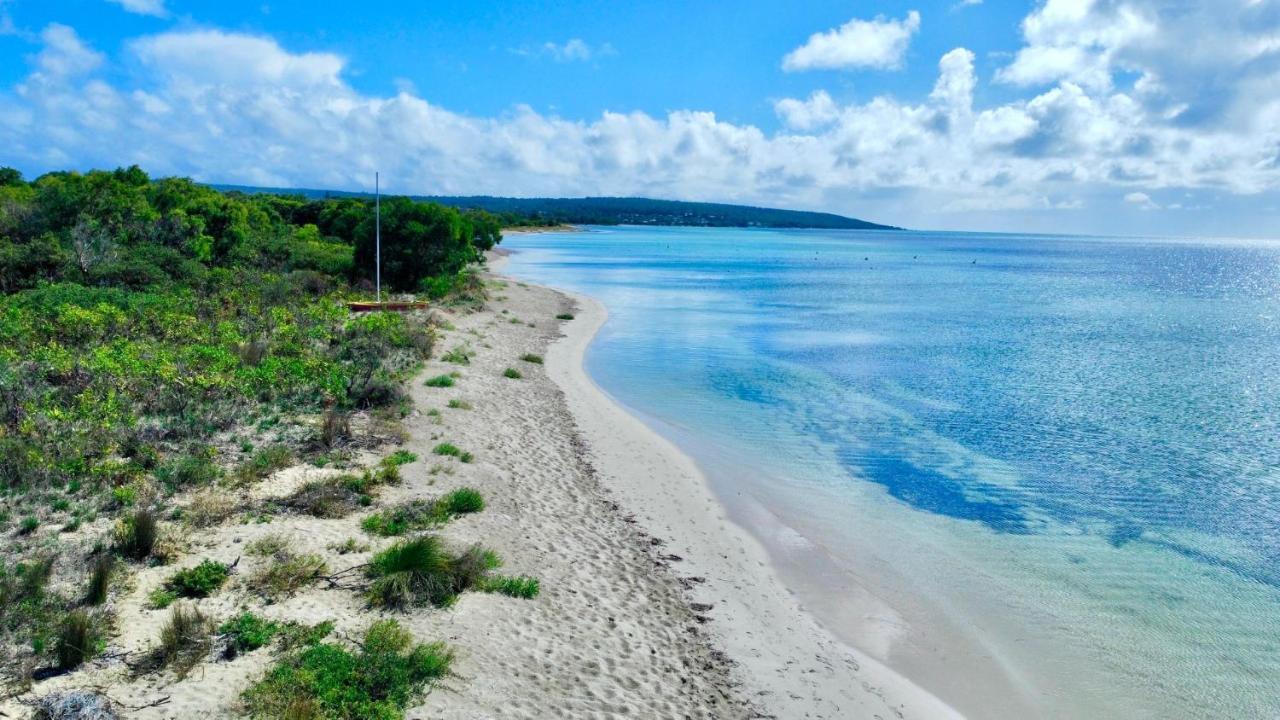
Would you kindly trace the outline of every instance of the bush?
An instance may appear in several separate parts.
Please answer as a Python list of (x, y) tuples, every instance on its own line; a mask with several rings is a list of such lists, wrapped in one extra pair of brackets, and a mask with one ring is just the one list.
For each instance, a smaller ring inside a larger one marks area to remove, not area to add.
[(59, 629), (56, 646), (56, 652), (58, 667), (65, 670), (74, 669), (100, 652), (102, 643), (101, 634), (98, 627), (98, 620), (86, 610), (74, 610), (64, 617)]
[(428, 387), (445, 388), (454, 386), (455, 382), (453, 377), (449, 375), (440, 375), (427, 379), (423, 384)]
[(329, 407), (325, 412), (322, 419), (320, 441), (325, 448), (331, 449), (350, 437), (350, 423), (348, 414), (334, 407)]
[(349, 474), (333, 478), (310, 482), (304, 485), (282, 503), (287, 507), (316, 517), (331, 518), (343, 517), (359, 507), (369, 504), (378, 487), (382, 485), (399, 483), (401, 479), (397, 464), (383, 462), (374, 470), (366, 470), (359, 475)]
[(238, 484), (246, 484), (263, 479), (279, 470), (289, 467), (293, 461), (293, 452), (285, 445), (274, 445), (258, 449), (249, 460), (239, 466), (236, 471), (236, 479)]
[(174, 462), (163, 465), (156, 470), (156, 478), (173, 490), (212, 484), (222, 477), (222, 469), (214, 460), (212, 454), (208, 449), (183, 456)]
[(18, 530), (18, 533), (24, 535), (32, 534), (39, 527), (40, 523), (39, 519), (33, 515), (22, 517)]
[(192, 527), (201, 528), (212, 526), (221, 522), (236, 512), (236, 502), (233, 496), (224, 490), (210, 488), (201, 491), (195, 495), (184, 509), (182, 516), (183, 520)]
[(225, 583), (229, 575), (229, 567), (225, 564), (217, 561), (206, 559), (196, 566), (178, 571), (171, 576), (165, 583), (165, 588), (180, 597), (193, 598), (201, 598), (208, 597)]
[(142, 561), (153, 554), (158, 537), (158, 523), (154, 513), (150, 510), (143, 508), (117, 522), (115, 529), (114, 543), (118, 552), (127, 557)]
[(255, 650), (268, 644), (282, 629), (280, 623), (268, 620), (247, 611), (225, 622), (218, 628), (218, 632), (227, 638), (227, 654), (233, 656), (239, 653)]
[(156, 588), (149, 594), (147, 606), (152, 609), (163, 609), (169, 607), (178, 599), (178, 595), (174, 592), (162, 586)]
[(101, 554), (94, 560), (90, 575), (85, 601), (91, 605), (101, 605), (106, 601), (112, 577), (116, 569), (116, 559), (106, 554)]
[(460, 457), (463, 452), (460, 448), (450, 443), (445, 442), (439, 444), (433, 448), (433, 453), (440, 456)]
[(334, 643), (314, 643), (285, 658), (267, 672), (263, 679), (246, 690), (243, 697), (250, 716), (256, 718), (369, 718), (377, 720), (395, 720), (403, 717), (404, 710), (420, 697), (430, 682), (448, 674), (454, 655), (441, 643), (413, 645), (413, 637), (394, 620), (382, 620), (370, 626), (360, 647), (354, 652)]
[(562, 313), (556, 315), (556, 319), (566, 321), (573, 320), (575, 316), (570, 313)]
[(510, 379), (521, 379), (523, 376), (521, 372), (517, 369), (508, 367), (503, 371), (503, 376)]
[(447, 406), (451, 409), (472, 410), (473, 408), (472, 404), (465, 400), (456, 398), (454, 399), (450, 399)]
[(179, 678), (183, 678), (198, 664), (209, 655), (212, 646), (210, 635), (212, 628), (212, 622), (193, 607), (189, 607), (184, 604), (179, 604), (174, 607), (160, 631), (160, 645), (156, 653), (159, 664), (163, 667), (172, 667)]
[(544, 361), (542, 356), (531, 353), (526, 353), (520, 357), (521, 360), (533, 364), (543, 364)]

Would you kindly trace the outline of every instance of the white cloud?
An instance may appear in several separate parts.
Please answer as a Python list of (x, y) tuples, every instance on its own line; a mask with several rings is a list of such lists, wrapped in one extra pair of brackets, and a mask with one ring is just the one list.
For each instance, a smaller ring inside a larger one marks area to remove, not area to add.
[(1159, 205), (1153, 201), (1149, 195), (1143, 192), (1132, 192), (1124, 195), (1124, 202), (1138, 206), (1141, 210), (1153, 210), (1160, 209)]
[[(282, 186), (358, 188), (379, 168), (397, 192), (518, 195), (642, 195), (828, 209), (898, 223), (989, 213), (1075, 214), (1086, 205), (1141, 193), (1135, 207), (1154, 206), (1151, 195), (1169, 191), (1243, 195), (1280, 190), (1280, 92), (1235, 107), (1231, 122), (1189, 123), (1168, 108), (1201, 102), (1153, 61), (1139, 88), (1063, 79), (1000, 104), (975, 107), (978, 83), (973, 52), (959, 47), (940, 57), (933, 91), (915, 102), (883, 96), (852, 102), (822, 90), (773, 104), (783, 128), (773, 131), (722, 120), (709, 111), (677, 110), (661, 115), (607, 112), (586, 120), (568, 120), (518, 106), (497, 117), (470, 117), (431, 103), (405, 82), (392, 97), (362, 93), (347, 82), (345, 58), (326, 52), (292, 52), (268, 37), (213, 30), (166, 32), (129, 42), (114, 63), (134, 69), (125, 80), (109, 84), (99, 72), (107, 60), (64, 25), (50, 25), (26, 79), (0, 96), (0, 162), (34, 170), (139, 164), (156, 174), (183, 174), (210, 181)], [(1244, 74), (1249, 87), (1266, 88), (1264, 76)]]
[(913, 9), (903, 20), (892, 20), (879, 16), (870, 21), (854, 19), (833, 30), (813, 34), (805, 44), (787, 54), (783, 59), (782, 68), (787, 71), (798, 71), (820, 69), (841, 69), (865, 67), (888, 69), (899, 68), (912, 36), (920, 29), (920, 14)]
[(119, 5), (127, 11), (133, 13), (158, 17), (165, 17), (168, 13), (163, 0), (107, 0), (110, 2)]
[(580, 38), (572, 38), (563, 43), (547, 42), (535, 47), (524, 47), (511, 49), (515, 54), (533, 57), (547, 57), (557, 62), (584, 62), (596, 58), (616, 55), (616, 49), (609, 43), (604, 43), (598, 46), (593, 46)]

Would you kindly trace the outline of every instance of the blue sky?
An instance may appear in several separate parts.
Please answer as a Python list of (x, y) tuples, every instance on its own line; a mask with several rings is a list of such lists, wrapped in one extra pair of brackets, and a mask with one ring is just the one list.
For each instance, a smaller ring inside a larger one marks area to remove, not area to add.
[(0, 0), (0, 134), (0, 161), (28, 173), (138, 163), (156, 174), (185, 174), (203, 181), (358, 189), (379, 168), (393, 191), (533, 195), (641, 195), (821, 209), (917, 228), (1275, 236), (1280, 203), (1280, 8), (1274, 0), (1053, 0), (1030, 2), (582, 2), (197, 2), (186, 0)]

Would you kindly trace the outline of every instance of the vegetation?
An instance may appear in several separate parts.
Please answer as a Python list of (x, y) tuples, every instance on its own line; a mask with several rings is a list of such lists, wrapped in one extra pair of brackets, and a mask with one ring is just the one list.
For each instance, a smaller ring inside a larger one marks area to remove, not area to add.
[(281, 624), (261, 617), (247, 611), (219, 625), (218, 633), (226, 639), (226, 653), (230, 658), (243, 652), (253, 651), (268, 644), (282, 629)]
[(74, 669), (100, 652), (102, 648), (103, 640), (98, 618), (88, 611), (80, 609), (67, 613), (62, 622), (57, 639), (56, 652), (58, 667), (62, 669)]
[(431, 682), (447, 675), (453, 658), (452, 651), (440, 643), (414, 645), (412, 636), (394, 620), (382, 620), (369, 627), (360, 646), (354, 650), (334, 643), (310, 643), (285, 657), (244, 693), (245, 704), (252, 718), (373, 718), (379, 720), (394, 720), (403, 717), (405, 709), (421, 696)]
[(472, 410), (473, 408), (470, 402), (459, 398), (455, 398), (448, 401), (447, 407), (451, 409)]
[(470, 452), (462, 450), (456, 446), (447, 442), (436, 445), (433, 449), (433, 453), (440, 456), (457, 457), (462, 463), (469, 463), (473, 461), (474, 457)]
[(573, 320), (575, 316), (570, 313), (562, 313), (556, 315), (556, 319), (560, 320), (565, 321)]
[(164, 588), (179, 597), (192, 598), (200, 598), (207, 597), (217, 590), (226, 582), (230, 571), (227, 565), (217, 561), (206, 559), (196, 566), (175, 572), (165, 583)]
[(328, 567), (320, 556), (313, 554), (299, 554), (284, 550), (273, 554), (268, 564), (253, 575), (250, 586), (272, 600), (291, 595), (317, 578), (328, 572)]
[(114, 538), (116, 549), (126, 557), (141, 561), (152, 555), (155, 548), (159, 532), (158, 523), (154, 513), (148, 509), (141, 509), (126, 517), (120, 519), (115, 526)]
[(197, 609), (183, 604), (177, 604), (161, 628), (159, 646), (154, 655), (154, 660), (159, 666), (172, 668), (180, 679), (211, 653), (212, 645), (211, 636), (212, 622)]
[(479, 492), (471, 488), (460, 488), (434, 500), (414, 500), (388, 508), (367, 517), (361, 523), (363, 529), (372, 534), (384, 536), (401, 535), (411, 531), (427, 529), (444, 523), (458, 515), (479, 512), (485, 508), (484, 500)]
[(503, 371), (503, 376), (510, 379), (521, 379), (523, 376), (519, 370), (515, 368), (508, 367)]
[(532, 364), (543, 364), (544, 361), (542, 356), (531, 353), (526, 353), (520, 357), (521, 360)]
[[(372, 581), (366, 594), (372, 605), (392, 609), (428, 605), (446, 607), (452, 605), (459, 594), (469, 589), (506, 592), (503, 579), (490, 573), (501, 565), (501, 560), (492, 552), (473, 544), (458, 555), (447, 552), (438, 536), (422, 535), (414, 538), (401, 541), (374, 555), (366, 571)], [(532, 582), (532, 594), (520, 595), (529, 598), (537, 592), (537, 580), (523, 579)], [(519, 591), (529, 593), (527, 586)]]
[(454, 386), (455, 382), (454, 378), (450, 375), (445, 374), (432, 377), (428, 379), (423, 384), (428, 387), (445, 388)]
[(94, 559), (90, 573), (90, 577), (85, 598), (87, 604), (95, 606), (103, 604), (106, 600), (108, 595), (111, 581), (116, 569), (116, 559), (110, 555), (103, 553)]

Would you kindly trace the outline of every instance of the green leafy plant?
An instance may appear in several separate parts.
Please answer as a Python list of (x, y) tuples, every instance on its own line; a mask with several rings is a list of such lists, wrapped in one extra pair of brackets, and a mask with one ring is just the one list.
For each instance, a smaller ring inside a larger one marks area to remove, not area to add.
[(394, 452), (385, 459), (387, 463), (398, 466), (408, 464), (414, 462), (418, 459), (417, 455), (409, 451), (401, 449)]
[(509, 379), (520, 379), (523, 377), (522, 373), (518, 370), (514, 368), (508, 367), (503, 372), (503, 376)]
[(282, 630), (281, 624), (246, 611), (222, 623), (217, 632), (226, 638), (228, 654), (233, 656), (238, 653), (252, 651), (265, 646)]
[(441, 356), (441, 361), (464, 365), (469, 365), (472, 357), (474, 353), (470, 347), (463, 345), (459, 345)]
[(414, 644), (412, 636), (394, 620), (383, 620), (370, 625), (360, 646), (354, 650), (332, 643), (315, 643), (285, 657), (244, 693), (244, 701), (251, 718), (375, 718), (379, 720), (398, 720), (410, 704), (419, 698), (431, 682), (448, 675), (453, 658), (453, 652), (442, 643)]
[(427, 379), (424, 383), (427, 387), (446, 388), (454, 386), (455, 382), (454, 378), (450, 375), (439, 375)]
[(208, 597), (225, 583), (229, 575), (229, 567), (224, 563), (212, 560), (206, 559), (199, 564), (193, 567), (177, 571), (165, 582), (165, 588), (180, 597), (193, 598), (199, 598)]
[(441, 524), (458, 515), (477, 512), (484, 509), (484, 500), (478, 491), (470, 488), (460, 488), (434, 500), (413, 500), (384, 510), (367, 517), (361, 523), (364, 530), (372, 534), (384, 536), (401, 535), (411, 531), (425, 529)]

